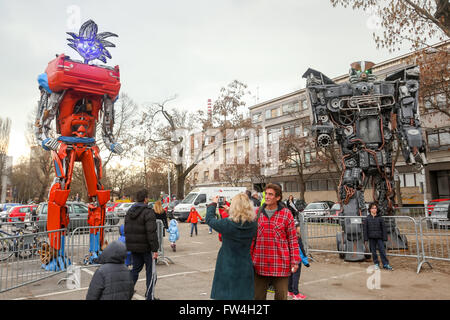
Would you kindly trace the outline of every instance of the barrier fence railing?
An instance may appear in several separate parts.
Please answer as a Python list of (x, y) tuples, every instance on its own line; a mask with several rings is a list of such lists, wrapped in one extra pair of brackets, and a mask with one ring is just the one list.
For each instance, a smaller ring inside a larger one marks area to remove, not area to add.
[[(300, 215), (302, 238), (308, 254), (315, 252), (336, 253), (342, 259), (349, 261), (363, 261), (371, 258), (371, 255), (368, 243), (364, 241), (363, 224), (363, 217), (347, 216), (332, 216)], [(423, 238), (421, 235), (420, 221), (425, 218), (419, 220), (408, 216), (391, 216), (385, 217), (385, 223), (388, 230), (388, 240), (386, 243), (386, 252), (388, 256), (392, 256), (410, 258), (414, 258), (417, 262), (417, 272), (419, 272), (421, 267), (424, 254), (422, 250), (428, 246), (423, 246)], [(440, 249), (443, 254), (446, 253), (448, 258), (449, 251), (447, 247), (443, 244), (448, 244), (448, 238), (449, 234), (447, 230), (444, 236), (447, 242), (441, 241)]]
[[(0, 292), (2, 292), (58, 274), (66, 271), (69, 278), (73, 268), (68, 268), (64, 270), (50, 271), (43, 269), (40, 256), (44, 250), (49, 238), (54, 234), (66, 230), (42, 231), (28, 224), (14, 223), (0, 223)], [(446, 218), (426, 217), (424, 211), (419, 208), (414, 211), (414, 218), (410, 212), (407, 216), (392, 216), (384, 218), (392, 236), (387, 243), (387, 255), (392, 256), (417, 259), (417, 274), (425, 263), (432, 267), (432, 261), (439, 261), (450, 262), (450, 222)], [(370, 258), (371, 254), (367, 245), (364, 241), (362, 230), (362, 217), (348, 216), (320, 216), (300, 214), (300, 223), (303, 242), (308, 254), (319, 252), (337, 254), (343, 259), (354, 261)], [(89, 229), (94, 227), (83, 226), (66, 233), (65, 242), (61, 244), (65, 247), (65, 256), (60, 258), (67, 259), (72, 267), (86, 268), (98, 265), (86, 262), (89, 257)], [(165, 255), (164, 244), (164, 227), (161, 220), (157, 220), (157, 230), (159, 245), (158, 256), (158, 263), (163, 263), (167, 265), (174, 262)], [(103, 227), (105, 240), (110, 242), (119, 239), (119, 225), (107, 225)]]
[[(90, 258), (90, 229), (99, 229), (103, 230), (105, 245), (119, 239), (119, 225), (112, 226), (108, 225), (101, 227), (82, 226), (70, 231), (64, 229), (52, 231), (39, 231), (40, 228), (33, 224), (3, 223), (0, 226), (0, 293), (65, 272), (67, 276), (60, 280), (73, 281), (78, 280), (72, 275), (77, 269), (97, 267), (96, 261)], [(45, 254), (51, 254), (45, 251), (48, 247), (48, 240), (53, 234), (58, 235), (56, 238), (65, 241), (61, 245), (64, 249), (64, 254), (60, 257), (62, 262), (51, 268), (46, 269), (41, 260), (41, 251)], [(159, 244), (158, 257), (158, 264), (163, 263), (167, 265), (174, 262), (165, 255), (164, 246), (164, 227), (161, 220), (157, 220), (157, 232)], [(59, 237), (63, 231), (65, 235), (63, 238)]]
[(425, 262), (431, 267), (432, 267), (430, 260), (450, 262), (450, 232), (449, 230), (450, 222), (448, 218), (424, 217), (418, 220), (421, 238), (421, 253), (422, 251), (421, 260), (419, 266), (419, 271)]
[(47, 244), (48, 238), (54, 235), (57, 236), (65, 230), (57, 230), (50, 232), (39, 232), (35, 229), (27, 229), (22, 227), (4, 226), (0, 226), (0, 293), (9, 290), (53, 276), (61, 272), (55, 272), (47, 271), (42, 268), (41, 255), (45, 256), (50, 255)]

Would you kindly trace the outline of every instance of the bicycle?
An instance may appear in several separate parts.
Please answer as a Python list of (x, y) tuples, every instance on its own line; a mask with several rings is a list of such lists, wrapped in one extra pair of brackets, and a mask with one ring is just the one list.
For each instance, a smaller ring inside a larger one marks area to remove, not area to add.
[(31, 225), (31, 228), (28, 230), (26, 226), (22, 227), (18, 227), (12, 234), (0, 229), (0, 261), (4, 261), (8, 259), (13, 255), (18, 258), (26, 259), (38, 254), (42, 246), (42, 243), (38, 237), (38, 229), (35, 225)]

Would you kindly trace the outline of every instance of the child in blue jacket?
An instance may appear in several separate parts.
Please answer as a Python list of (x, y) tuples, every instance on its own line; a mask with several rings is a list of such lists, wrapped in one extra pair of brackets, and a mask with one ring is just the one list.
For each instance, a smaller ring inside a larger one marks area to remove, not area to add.
[(179, 236), (178, 224), (176, 220), (177, 219), (172, 219), (169, 224), (168, 232), (169, 234), (169, 240), (171, 244), (171, 247), (174, 252), (176, 251), (176, 246), (175, 242), (178, 240), (180, 235)]
[[(119, 229), (120, 235), (118, 240), (126, 244), (124, 232), (124, 224), (122, 224)], [(132, 264), (131, 259), (131, 252), (129, 251), (127, 251), (127, 255), (125, 261), (125, 265), (128, 267)]]
[(309, 261), (304, 249), (300, 232), (300, 225), (296, 222), (296, 230), (300, 251), (301, 263), (300, 263), (297, 271), (289, 276), (288, 291), (288, 296), (291, 296), (293, 300), (302, 300), (306, 299), (306, 296), (300, 293), (298, 289), (299, 281), (301, 272), (301, 268), (302, 262), (306, 267), (310, 267)]

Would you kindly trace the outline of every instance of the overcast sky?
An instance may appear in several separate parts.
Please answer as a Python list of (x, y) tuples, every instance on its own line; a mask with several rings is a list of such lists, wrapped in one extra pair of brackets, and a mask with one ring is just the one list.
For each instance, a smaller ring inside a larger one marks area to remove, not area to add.
[[(308, 67), (316, 68), (331, 78), (347, 73), (351, 62), (364, 59), (377, 63), (407, 52), (407, 48), (392, 55), (386, 50), (377, 50), (372, 37), (374, 17), (368, 12), (332, 7), (329, 0), (236, 0), (96, 1), (42, 1), (21, 1), (0, 0), (0, 42), (1, 46), (0, 73), (0, 117), (10, 117), (12, 124), (9, 154), (17, 158), (28, 151), (24, 134), (27, 121), (39, 97), (36, 77), (45, 70), (48, 62), (54, 58), (56, 53), (64, 53), (80, 60), (77, 53), (67, 46), (67, 31), (79, 32), (77, 23), (92, 19), (98, 24), (99, 32), (108, 31), (118, 34), (120, 38), (108, 38), (117, 45), (110, 49), (112, 58), (107, 65), (120, 65), (122, 90), (139, 104), (161, 101), (176, 94), (178, 98), (169, 105), (191, 109), (206, 108), (208, 98), (214, 99), (218, 97), (220, 88), (236, 79), (247, 84), (253, 95), (259, 94), (259, 103), (302, 88), (306, 84), (300, 77)], [(257, 101), (253, 97), (248, 105)]]

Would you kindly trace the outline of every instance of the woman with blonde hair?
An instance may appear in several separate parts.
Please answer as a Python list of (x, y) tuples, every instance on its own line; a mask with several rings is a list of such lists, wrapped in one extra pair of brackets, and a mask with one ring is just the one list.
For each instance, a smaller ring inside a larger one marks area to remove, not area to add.
[(229, 217), (219, 220), (217, 219), (216, 212), (219, 196), (213, 197), (213, 202), (207, 207), (206, 223), (215, 230), (222, 235), (222, 245), (218, 253), (211, 293), (211, 299), (228, 300), (250, 300), (254, 299), (254, 274), (250, 251), (251, 244), (256, 233), (257, 228), (255, 211), (252, 203), (246, 194), (240, 193), (231, 200), (231, 205), (229, 209)]
[(156, 219), (160, 219), (163, 223), (164, 228), (163, 229), (163, 236), (165, 236), (165, 230), (168, 229), (167, 213), (166, 212), (162, 206), (162, 204), (160, 200), (159, 200), (155, 202), (153, 206), (153, 210), (155, 213)]

